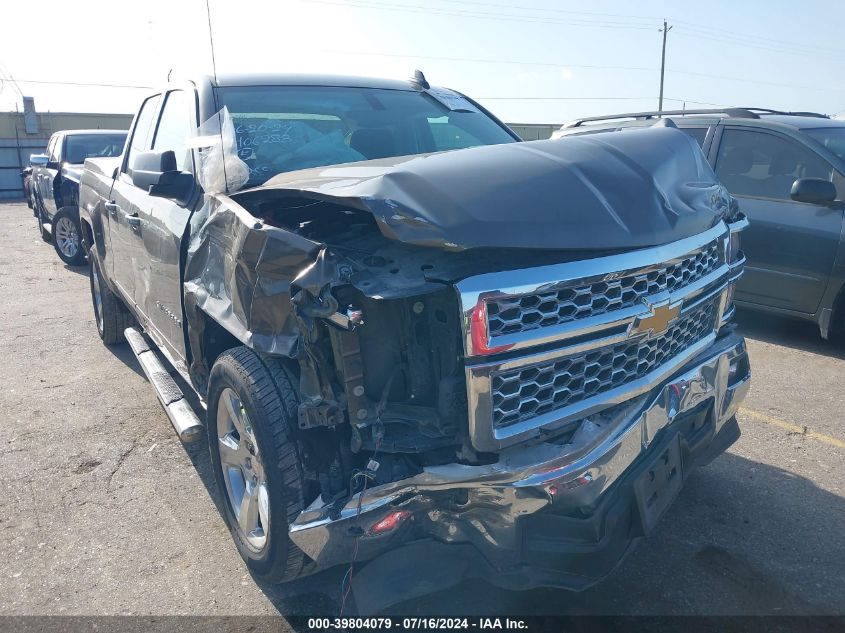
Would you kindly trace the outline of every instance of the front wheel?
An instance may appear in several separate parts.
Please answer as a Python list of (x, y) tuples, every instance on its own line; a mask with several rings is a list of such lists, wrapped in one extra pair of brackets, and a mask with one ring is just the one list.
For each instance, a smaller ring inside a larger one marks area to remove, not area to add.
[(306, 555), (288, 538), (289, 525), (304, 508), (304, 487), (303, 470), (295, 441), (290, 434), (295, 424), (297, 401), (293, 386), (281, 367), (272, 359), (263, 359), (247, 347), (238, 347), (223, 353), (210, 371), (206, 430), (215, 480), (223, 498), (224, 517), (241, 556), (252, 573), (268, 582), (286, 582), (302, 574)]
[(83, 264), (85, 259), (81, 238), (78, 211), (76, 207), (63, 207), (54, 215), (52, 226), (54, 248), (62, 261), (69, 266), (79, 266)]

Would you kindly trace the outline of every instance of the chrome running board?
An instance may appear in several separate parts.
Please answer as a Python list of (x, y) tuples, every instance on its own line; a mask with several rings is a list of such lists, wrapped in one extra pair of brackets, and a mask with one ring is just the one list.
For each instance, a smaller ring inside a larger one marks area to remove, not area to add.
[(124, 332), (125, 337), (155, 392), (180, 440), (185, 443), (192, 442), (199, 438), (203, 429), (203, 425), (192, 408), (186, 400), (182, 391), (161, 362), (156, 354), (140, 331), (133, 327), (129, 327)]

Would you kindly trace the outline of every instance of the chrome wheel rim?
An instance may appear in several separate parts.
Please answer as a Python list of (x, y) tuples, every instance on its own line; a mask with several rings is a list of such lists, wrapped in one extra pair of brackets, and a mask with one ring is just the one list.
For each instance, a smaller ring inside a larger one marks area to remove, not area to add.
[(91, 278), (92, 292), (95, 314), (95, 318), (98, 330), (102, 333), (103, 311), (102, 299), (100, 289), (99, 278), (96, 264), (92, 262), (91, 271), (92, 276)]
[(237, 522), (238, 530), (246, 543), (255, 551), (260, 551), (266, 546), (270, 523), (269, 508), (269, 491), (262, 459), (251, 423), (239, 397), (231, 388), (224, 388), (219, 398), (217, 412), (217, 445), (228, 501)]
[(72, 220), (64, 216), (58, 220), (54, 229), (56, 244), (62, 254), (66, 257), (71, 258), (75, 257), (79, 250), (79, 239), (76, 227)]

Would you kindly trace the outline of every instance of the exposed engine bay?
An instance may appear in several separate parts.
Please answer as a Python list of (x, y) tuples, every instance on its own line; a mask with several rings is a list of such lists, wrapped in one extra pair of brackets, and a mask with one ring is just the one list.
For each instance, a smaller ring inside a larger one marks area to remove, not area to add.
[(452, 252), (400, 243), (383, 236), (370, 214), (326, 202), (271, 196), (266, 199), (251, 210), (266, 225), (281, 228), (321, 244), (333, 254), (348, 283), (324, 286), (317, 295), (302, 292), (295, 301), (303, 332), (307, 332), (299, 361), (302, 404), (299, 411), (300, 441), (310, 448), (305, 463), (314, 470), (323, 503), (345, 499), (362, 485), (348, 485), (355, 472), (366, 472), (374, 486), (418, 475), (424, 466), (455, 463), (476, 465), (494, 462), (496, 455), (476, 453), (467, 437), (467, 398), (459, 304), (453, 282), (468, 275), (513, 267), (515, 260), (533, 266), (569, 260), (579, 255), (572, 252), (507, 251), (503, 249)]

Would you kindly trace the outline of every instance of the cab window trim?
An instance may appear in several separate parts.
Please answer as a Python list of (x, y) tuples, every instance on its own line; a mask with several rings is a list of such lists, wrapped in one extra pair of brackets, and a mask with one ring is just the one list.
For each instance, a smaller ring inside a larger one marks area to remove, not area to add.
[[(182, 93), (189, 101), (184, 109), (185, 121), (188, 127), (185, 129), (188, 133), (185, 140), (190, 139), (190, 126), (198, 127), (195, 120), (196, 99), (192, 91), (181, 88), (175, 88), (161, 93), (162, 98), (159, 103), (156, 121), (151, 143), (151, 149), (155, 149), (155, 144), (158, 138), (159, 130), (168, 100), (173, 93)], [(189, 150), (190, 164), (187, 173), (196, 174), (196, 162), (193, 149)], [(193, 107), (191, 107), (190, 99), (193, 99)]]
[[(128, 133), (120, 171), (121, 180), (126, 176), (127, 182), (131, 182), (131, 176), (129, 172), (129, 162), (132, 152), (132, 144), (136, 135), (140, 116), (148, 102), (153, 99), (157, 99), (153, 113), (153, 119), (157, 129), (158, 120), (162, 106), (161, 91), (147, 96), (143, 101), (133, 122), (130, 135)], [(152, 144), (152, 137), (150, 141)]]

